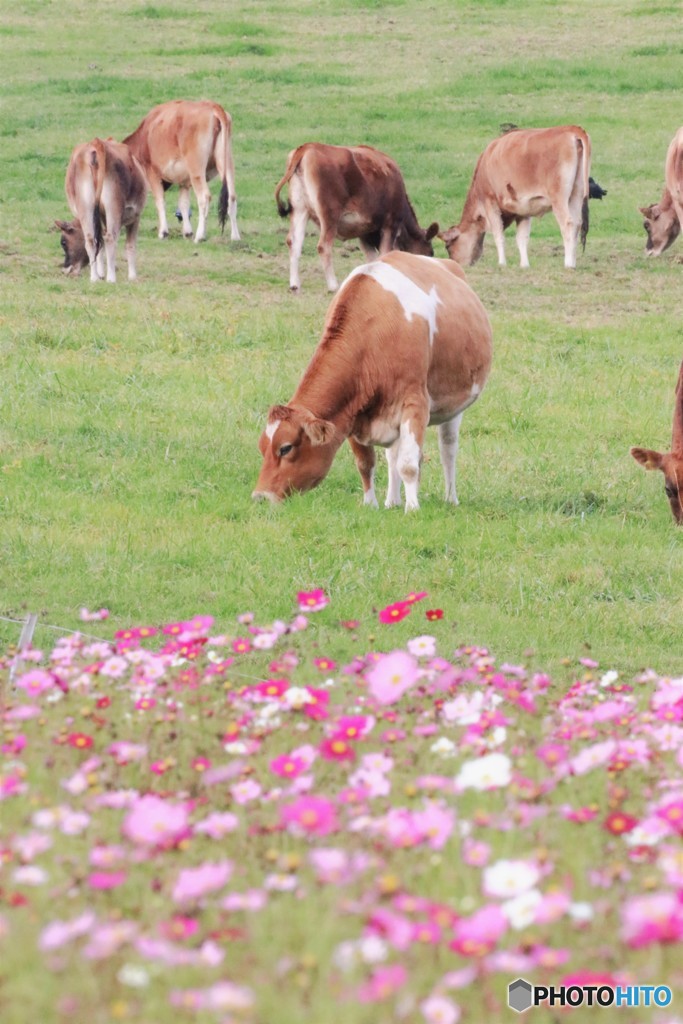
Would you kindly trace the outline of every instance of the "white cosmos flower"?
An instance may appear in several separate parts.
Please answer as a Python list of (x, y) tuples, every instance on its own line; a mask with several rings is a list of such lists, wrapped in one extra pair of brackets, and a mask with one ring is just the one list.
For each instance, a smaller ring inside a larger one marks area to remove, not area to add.
[(501, 904), (501, 910), (507, 918), (512, 928), (516, 930), (523, 930), (534, 922), (537, 909), (543, 898), (539, 890), (531, 889)]
[(314, 697), (307, 689), (300, 687), (289, 687), (284, 693), (282, 699), (290, 708), (297, 709), (315, 701)]
[(441, 736), (430, 747), (430, 752), (434, 753), (443, 757), (450, 757), (455, 756), (456, 750), (456, 744), (448, 738)]
[(493, 753), (464, 763), (455, 779), (456, 786), (462, 790), (471, 788), (481, 790), (504, 787), (509, 784), (511, 777), (511, 762), (507, 755), (500, 753)]
[(518, 896), (533, 888), (539, 880), (540, 874), (538, 867), (533, 863), (523, 860), (514, 860), (502, 859), (484, 869), (483, 876), (483, 891), (488, 897), (509, 898)]

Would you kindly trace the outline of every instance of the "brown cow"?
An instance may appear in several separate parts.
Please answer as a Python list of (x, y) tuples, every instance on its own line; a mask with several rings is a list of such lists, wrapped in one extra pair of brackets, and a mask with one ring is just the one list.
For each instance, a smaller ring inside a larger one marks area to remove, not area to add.
[(668, 149), (665, 164), (665, 187), (660, 202), (639, 209), (645, 218), (643, 225), (647, 234), (646, 251), (648, 255), (658, 256), (674, 242), (683, 228), (683, 126), (677, 132)]
[[(307, 221), (311, 218), (320, 228), (318, 247), (328, 289), (335, 292), (337, 284), (332, 262), (333, 239), (358, 239), (367, 260), (395, 249), (428, 256), (434, 255), (431, 240), (438, 233), (438, 224), (433, 224), (426, 230), (420, 228), (409, 200), (400, 170), (390, 157), (370, 146), (343, 147), (308, 142), (289, 153), (285, 175), (277, 185), (275, 196), (280, 216), (291, 216), (287, 242), (290, 249), (290, 290), (298, 291), (300, 284), (298, 265), (301, 254)], [(289, 183), (289, 203), (281, 202), (280, 191)]]
[(196, 195), (199, 213), (195, 243), (206, 239), (206, 224), (211, 196), (207, 182), (218, 174), (222, 183), (219, 201), (219, 221), (222, 231), (229, 214), (232, 240), (240, 240), (236, 217), (237, 205), (234, 184), (234, 170), (231, 141), (232, 120), (229, 114), (219, 105), (213, 102), (176, 100), (156, 106), (147, 115), (135, 131), (124, 140), (140, 162), (145, 172), (158, 211), (160, 239), (167, 237), (169, 232), (165, 208), (164, 191), (174, 184), (180, 185), (178, 205), (182, 216), (183, 234), (191, 238), (190, 207), (190, 184)]
[(404, 482), (406, 511), (418, 508), (418, 487), (425, 428), (437, 423), (446, 500), (456, 504), (455, 469), (460, 424), (464, 410), (478, 398), (488, 377), (492, 354), (491, 328), (483, 306), (466, 281), (458, 264), (394, 251), (376, 261), (356, 268), (345, 280), (328, 311), (321, 339), (290, 403), (272, 407), (259, 446), (264, 459), (253, 497), (279, 501), (295, 491), (306, 491), (318, 485), (328, 473), (336, 453), (345, 439), (349, 440), (363, 484), (365, 504), (377, 506), (374, 488), (375, 445), (386, 447), (389, 473), (386, 507), (401, 504), (400, 485)]
[(532, 218), (552, 210), (559, 224), (564, 243), (566, 268), (575, 268), (579, 230), (584, 248), (588, 229), (588, 205), (591, 144), (587, 133), (578, 126), (562, 126), (543, 129), (515, 129), (497, 138), (488, 145), (478, 160), (459, 224), (441, 234), (450, 256), (463, 265), (471, 265), (481, 257), (486, 230), (492, 232), (497, 249), (499, 265), (505, 265), (504, 231), (513, 221), (517, 224), (516, 239), (522, 268), (530, 267), (527, 250)]
[(116, 279), (115, 256), (117, 241), (122, 227), (126, 227), (126, 252), (129, 280), (136, 280), (136, 243), (140, 218), (147, 197), (147, 184), (141, 167), (126, 145), (110, 139), (104, 141), (97, 138), (91, 142), (79, 145), (73, 150), (67, 170), (65, 185), (68, 204), (76, 220), (70, 223), (55, 221), (62, 232), (62, 245), (65, 255), (64, 269), (68, 273), (79, 274), (83, 266), (90, 262), (90, 277), (93, 282), (104, 278), (104, 259), (106, 251), (106, 280), (113, 283)]
[(677, 382), (672, 435), (671, 452), (665, 453), (638, 447), (631, 448), (631, 455), (647, 470), (659, 469), (663, 472), (665, 481), (665, 491), (669, 500), (672, 513), (677, 524), (683, 525), (683, 363), (682, 361)]

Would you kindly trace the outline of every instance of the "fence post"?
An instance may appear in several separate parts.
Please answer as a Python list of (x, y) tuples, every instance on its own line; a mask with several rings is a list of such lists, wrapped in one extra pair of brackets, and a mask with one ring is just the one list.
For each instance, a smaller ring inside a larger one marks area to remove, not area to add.
[(21, 655), (31, 644), (38, 617), (37, 613), (29, 613), (23, 623), (18, 645), (18, 651), (13, 661), (10, 671), (9, 680), (11, 686), (16, 670), (21, 660)]

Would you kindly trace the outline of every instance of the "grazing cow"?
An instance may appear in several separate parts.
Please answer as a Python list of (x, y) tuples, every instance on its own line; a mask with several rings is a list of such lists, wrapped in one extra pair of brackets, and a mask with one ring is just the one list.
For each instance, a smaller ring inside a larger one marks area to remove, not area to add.
[(418, 508), (418, 486), (425, 429), (430, 424), (438, 424), (440, 455), (445, 477), (445, 499), (456, 505), (455, 468), (460, 424), (464, 410), (478, 398), (488, 377), (492, 354), (491, 328), (485, 311), (457, 263), (395, 252), (355, 269), (344, 281), (327, 314), (322, 337), (290, 403), (271, 407), (259, 447), (264, 459), (253, 497), (279, 501), (295, 491), (306, 491), (318, 485), (327, 474), (343, 440), (349, 440), (364, 487), (364, 504), (377, 506), (374, 488), (375, 444), (386, 448), (389, 472), (386, 508), (400, 504), (403, 480), (406, 511)]
[(190, 184), (194, 190), (198, 204), (199, 218), (194, 241), (199, 242), (206, 239), (206, 224), (211, 196), (207, 181), (218, 175), (222, 182), (219, 200), (219, 221), (222, 231), (229, 214), (231, 225), (231, 240), (240, 240), (236, 217), (237, 205), (234, 184), (234, 171), (231, 140), (232, 123), (230, 115), (218, 104), (207, 101), (182, 101), (176, 100), (156, 106), (147, 115), (135, 131), (124, 140), (140, 162), (146, 175), (158, 211), (160, 239), (167, 237), (169, 232), (163, 193), (172, 185), (179, 184), (178, 206), (181, 214), (184, 237), (191, 237), (190, 206)]
[(147, 197), (147, 184), (141, 167), (126, 145), (110, 139), (104, 141), (97, 138), (91, 142), (79, 145), (73, 150), (67, 170), (65, 186), (69, 207), (77, 219), (70, 223), (55, 221), (62, 232), (61, 244), (65, 254), (64, 272), (78, 275), (82, 267), (90, 263), (90, 277), (93, 282), (104, 278), (104, 257), (106, 252), (106, 280), (113, 283), (116, 279), (115, 256), (117, 241), (122, 227), (126, 227), (126, 252), (129, 280), (136, 280), (136, 243), (140, 218)]
[[(366, 258), (373, 259), (394, 249), (427, 256), (434, 255), (431, 240), (438, 232), (438, 224), (432, 224), (426, 231), (419, 226), (399, 168), (390, 157), (370, 146), (343, 147), (308, 142), (289, 153), (285, 175), (277, 185), (275, 196), (280, 216), (291, 216), (287, 241), (290, 251), (290, 290), (298, 291), (300, 284), (298, 266), (308, 219), (312, 219), (320, 229), (318, 249), (329, 291), (338, 289), (332, 262), (333, 239), (358, 239)], [(285, 184), (289, 184), (289, 203), (281, 202), (280, 193)]]
[(660, 202), (639, 209), (645, 218), (643, 225), (647, 234), (646, 251), (648, 255), (658, 256), (674, 242), (683, 227), (683, 126), (677, 132), (668, 149), (665, 164), (665, 187)]
[(450, 256), (463, 265), (471, 265), (481, 257), (486, 230), (492, 232), (497, 249), (499, 265), (505, 265), (504, 231), (514, 220), (521, 267), (529, 268), (527, 250), (532, 218), (552, 210), (559, 224), (564, 243), (565, 267), (575, 268), (579, 230), (584, 248), (588, 229), (588, 204), (591, 145), (589, 135), (578, 126), (562, 126), (543, 129), (514, 129), (493, 140), (479, 157), (465, 203), (460, 223), (441, 234)]
[(683, 361), (680, 368), (676, 391), (672, 436), (671, 451), (667, 453), (636, 447), (631, 448), (631, 454), (645, 469), (652, 470), (659, 469), (664, 473), (665, 489), (675, 521), (679, 525), (683, 525)]

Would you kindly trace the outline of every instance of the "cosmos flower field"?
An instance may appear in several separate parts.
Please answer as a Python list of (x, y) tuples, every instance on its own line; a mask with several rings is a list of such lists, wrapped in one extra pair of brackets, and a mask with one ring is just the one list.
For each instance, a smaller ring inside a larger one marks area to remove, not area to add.
[[(323, 590), (293, 594), (288, 619), (264, 624), (250, 611), (226, 626), (201, 615), (189, 621), (121, 630), (110, 643), (80, 633), (60, 640), (53, 650), (8, 654), (0, 662), (3, 731), (0, 773), (0, 949), (3, 1021), (166, 1020), (254, 1024), (305, 1020), (445, 1024), (515, 1019), (506, 1002), (508, 983), (521, 975), (536, 984), (668, 984), (675, 994), (670, 1008), (641, 1010), (638, 1018), (668, 1024), (681, 1018), (683, 918), (683, 681), (646, 671), (631, 679), (589, 660), (567, 666), (561, 681), (476, 646), (457, 645), (433, 595), (414, 592), (373, 613), (372, 621), (338, 621)], [(586, 1011), (536, 1011), (534, 1020), (585, 1019)], [(621, 1010), (600, 1010), (597, 1019), (636, 1020)], [(406, 644), (395, 643), (398, 622), (414, 627)], [(84, 632), (107, 615), (83, 611)]]

